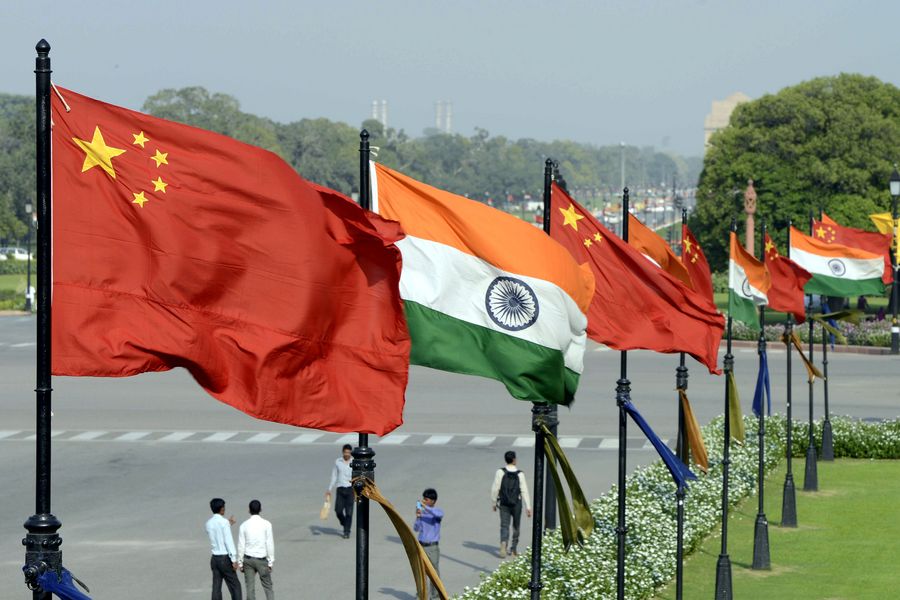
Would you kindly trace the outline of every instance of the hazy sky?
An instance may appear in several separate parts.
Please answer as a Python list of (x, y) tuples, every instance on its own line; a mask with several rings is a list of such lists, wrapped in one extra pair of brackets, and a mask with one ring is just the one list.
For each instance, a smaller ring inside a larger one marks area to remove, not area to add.
[(584, 142), (665, 146), (686, 155), (702, 153), (703, 121), (712, 101), (740, 90), (755, 98), (816, 76), (858, 71), (900, 85), (900, 2), (844, 1), (622, 1), (445, 0), (441, 1), (349, 0), (231, 2), (227, 0), (155, 0), (151, 2), (44, 2), (3, 0), (0, 10), (0, 92), (33, 93), (34, 44), (43, 36), (50, 42), (55, 82), (97, 98), (138, 110), (147, 96), (163, 88), (196, 85), (237, 96), (244, 110), (285, 122), (307, 117), (325, 117), (357, 124), (370, 115), (372, 99), (387, 99), (390, 124), (416, 136), (434, 122), (434, 101), (444, 98), (453, 102), (454, 131), (469, 135), (476, 126), (513, 138), (572, 139)]

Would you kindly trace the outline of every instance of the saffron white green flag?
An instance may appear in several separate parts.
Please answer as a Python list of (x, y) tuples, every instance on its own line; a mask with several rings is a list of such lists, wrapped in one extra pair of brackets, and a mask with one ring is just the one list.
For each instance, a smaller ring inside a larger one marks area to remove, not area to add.
[(803, 288), (807, 294), (820, 294), (830, 296), (846, 297), (862, 295), (879, 295), (885, 293), (882, 278), (884, 271), (884, 256), (862, 250), (834, 243), (827, 243), (805, 235), (792, 225), (790, 229), (790, 258), (813, 275)]
[(767, 292), (771, 286), (770, 276), (764, 264), (748, 253), (740, 243), (735, 232), (730, 232), (729, 288), (729, 316), (757, 329), (759, 328), (759, 321), (757, 307), (768, 304)]
[(410, 363), (501, 380), (514, 398), (567, 405), (573, 399), (583, 364), (587, 323), (586, 312), (594, 293), (594, 277), (587, 265), (579, 266), (566, 249), (537, 228), (506, 213), (422, 183), (383, 166), (372, 163), (373, 210), (387, 218), (399, 221), (407, 236), (397, 244), (403, 259), (400, 290), (412, 342)]

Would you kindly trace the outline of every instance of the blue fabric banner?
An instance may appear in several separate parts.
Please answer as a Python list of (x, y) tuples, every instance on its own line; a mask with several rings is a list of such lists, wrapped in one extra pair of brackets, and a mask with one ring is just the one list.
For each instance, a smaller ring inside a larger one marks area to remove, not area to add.
[(769, 372), (767, 362), (767, 356), (764, 350), (760, 356), (759, 371), (752, 406), (753, 413), (758, 417), (762, 410), (763, 395), (764, 393), (767, 401), (767, 415), (771, 415), (771, 397)]
[(66, 569), (62, 567), (62, 576), (58, 578), (55, 571), (49, 570), (41, 574), (37, 580), (41, 590), (55, 595), (62, 600), (91, 600), (91, 598), (83, 593), (75, 586), (72, 574)]
[(688, 479), (697, 479), (696, 475), (678, 459), (672, 450), (666, 445), (662, 441), (655, 433), (630, 401), (624, 403), (624, 408), (654, 447), (670, 472), (677, 485), (686, 487)]

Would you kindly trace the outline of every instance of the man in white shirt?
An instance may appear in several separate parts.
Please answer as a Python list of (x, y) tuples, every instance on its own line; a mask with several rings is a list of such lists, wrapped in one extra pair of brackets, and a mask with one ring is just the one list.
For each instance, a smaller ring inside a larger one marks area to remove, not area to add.
[[(491, 490), (492, 511), (500, 510), (500, 540), (499, 556), (504, 559), (508, 548), (510, 556), (517, 556), (517, 546), (519, 538), (521, 513), (524, 502), (527, 517), (531, 517), (532, 513), (528, 491), (524, 473), (517, 468), (515, 451), (507, 451), (504, 456), (506, 463), (505, 468), (497, 469)], [(510, 535), (509, 527), (511, 519), (513, 528), (511, 543), (507, 546)]]
[(331, 489), (337, 486), (336, 491), (335, 512), (343, 529), (342, 537), (346, 539), (350, 537), (354, 503), (354, 497), (351, 480), (352, 476), (352, 470), (350, 466), (352, 455), (352, 447), (346, 443), (342, 448), (342, 456), (337, 459), (332, 470), (331, 479), (325, 495), (326, 500), (331, 500)]
[(231, 528), (234, 520), (224, 518), (225, 508), (225, 501), (220, 498), (213, 498), (210, 502), (210, 508), (214, 515), (206, 523), (206, 529), (211, 545), (211, 559), (210, 564), (212, 572), (212, 600), (222, 600), (221, 586), (224, 579), (232, 600), (242, 600), (242, 591), (239, 581), (235, 572), (238, 567), (236, 550), (234, 544)]
[(274, 594), (271, 576), (274, 560), (274, 542), (271, 523), (260, 516), (261, 508), (261, 502), (255, 499), (249, 503), (250, 518), (243, 522), (239, 528), (238, 555), (238, 566), (244, 574), (245, 584), (247, 591), (247, 600), (255, 600), (255, 574), (258, 574), (266, 596), (266, 600), (274, 600)]

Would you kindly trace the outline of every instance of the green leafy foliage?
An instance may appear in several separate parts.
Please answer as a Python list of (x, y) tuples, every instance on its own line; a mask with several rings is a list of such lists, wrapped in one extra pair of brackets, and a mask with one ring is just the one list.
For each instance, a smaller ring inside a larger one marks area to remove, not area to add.
[(851, 74), (818, 78), (738, 106), (728, 127), (714, 134), (710, 141), (698, 186), (697, 207), (689, 222), (714, 269), (724, 269), (727, 263), (729, 222), (733, 216), (744, 219), (743, 193), (749, 179), (754, 180), (758, 198), (758, 218), (766, 217), (775, 241), (783, 251), (786, 240), (785, 224), (791, 219), (802, 231), (808, 228), (809, 211), (821, 208), (843, 225), (872, 229), (867, 214), (889, 210), (891, 199), (887, 188), (894, 163), (900, 159), (900, 89), (875, 78)]

